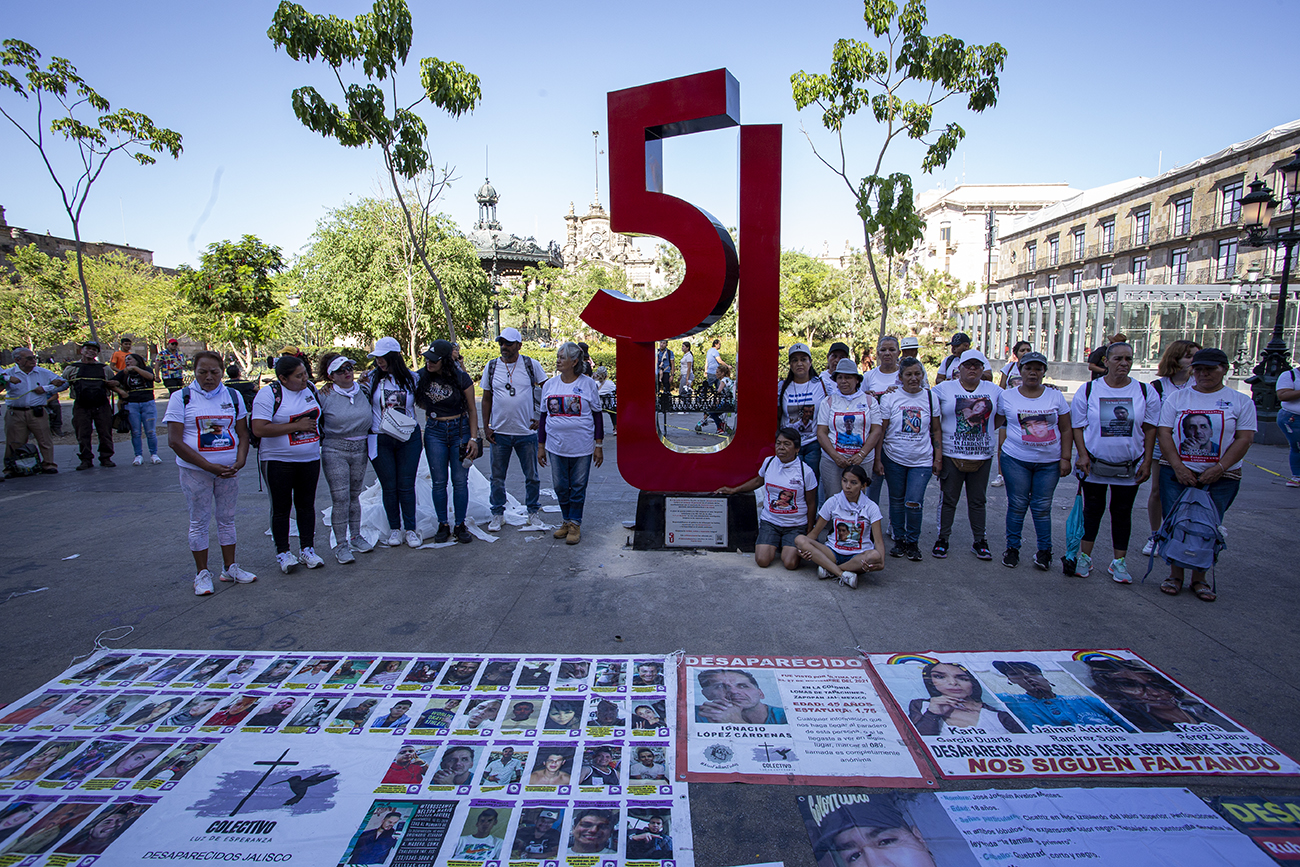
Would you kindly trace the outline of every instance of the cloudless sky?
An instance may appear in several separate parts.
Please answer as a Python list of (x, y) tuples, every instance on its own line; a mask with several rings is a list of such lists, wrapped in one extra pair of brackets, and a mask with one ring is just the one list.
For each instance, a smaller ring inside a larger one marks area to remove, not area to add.
[[(453, 121), (426, 105), (420, 110), (430, 128), (436, 161), (460, 177), (440, 204), (467, 231), (477, 217), (474, 193), (484, 178), (486, 152), (505, 230), (563, 244), (569, 203), (582, 215), (592, 199), (596, 168), (592, 130), (605, 148), (606, 92), (725, 66), (740, 81), (742, 122), (784, 124), (783, 246), (813, 252), (863, 241), (846, 186), (813, 157), (801, 123), (820, 147), (833, 147), (814, 109), (796, 113), (790, 91), (790, 73), (826, 71), (837, 38), (867, 39), (860, 1), (810, 0), (797, 4), (767, 0), (666, 0), (650, 3), (537, 2), (453, 3), (412, 0), (415, 41), (398, 93), (412, 101), (418, 93), (418, 58), (429, 56), (461, 62), (482, 79), (483, 101), (474, 113)], [(136, 0), (111, 2), (8, 3), (0, 36), (30, 42), (47, 59), (61, 55), (114, 106), (135, 109), (184, 135), (184, 154), (147, 168), (116, 156), (92, 190), (82, 221), (82, 237), (152, 248), (157, 265), (194, 264), (208, 243), (252, 233), (295, 254), (330, 209), (384, 190), (379, 152), (342, 147), (305, 129), (292, 114), (290, 92), (309, 83), (335, 102), (339, 91), (327, 66), (289, 60), (266, 36), (276, 3), (264, 0), (201, 4)], [(1265, 0), (1230, 16), (1209, 0), (1100, 0), (1082, 5), (1023, 0), (930, 0), (928, 33), (950, 33), (971, 43), (1000, 42), (1008, 51), (998, 106), (977, 116), (952, 99), (936, 111), (935, 124), (957, 121), (968, 136), (943, 172), (921, 177), (916, 147), (892, 149), (883, 170), (913, 172), (918, 191), (938, 184), (1067, 182), (1081, 189), (1171, 168), (1300, 117), (1300, 104), (1273, 72), (1300, 20), (1295, 0)], [(665, 147), (665, 190), (701, 206), (729, 225), (735, 225), (736, 132), (719, 131), (671, 140)], [(36, 150), (0, 117), (0, 200), (10, 224), (70, 238), (72, 229)], [(860, 118), (848, 128), (850, 170), (858, 177), (869, 172), (882, 136), (872, 120)], [(370, 9), (359, 0), (306, 0), (308, 11), (351, 17)], [(0, 104), (30, 124), (32, 107), (6, 90)], [(49, 149), (64, 169), (73, 168), (74, 149), (60, 141)], [(608, 203), (605, 155), (599, 161), (602, 202)]]

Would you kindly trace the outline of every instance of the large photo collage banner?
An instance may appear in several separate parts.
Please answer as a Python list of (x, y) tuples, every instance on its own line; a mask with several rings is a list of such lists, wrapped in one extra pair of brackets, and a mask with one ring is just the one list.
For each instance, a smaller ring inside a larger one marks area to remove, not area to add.
[(374, 865), (457, 864), (511, 867), (621, 867), (628, 864), (692, 867), (687, 784), (673, 778), (675, 681), (665, 656), (556, 656), (499, 654), (235, 653), (140, 650), (102, 652), (0, 711), (0, 867), (188, 863), (195, 860), (251, 860)]
[(1148, 776), (1294, 775), (1300, 773), (1296, 762), (1127, 650), (1050, 651), (894, 654), (872, 654), (873, 667), (942, 776), (950, 778)]

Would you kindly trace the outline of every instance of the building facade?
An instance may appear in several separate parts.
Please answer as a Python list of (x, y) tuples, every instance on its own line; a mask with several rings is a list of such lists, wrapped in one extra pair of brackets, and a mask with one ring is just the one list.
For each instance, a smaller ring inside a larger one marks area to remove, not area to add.
[(566, 240), (561, 250), (566, 268), (573, 270), (586, 263), (600, 263), (622, 268), (626, 274), (629, 293), (632, 297), (645, 298), (663, 288), (665, 280), (656, 256), (642, 253), (633, 237), (611, 231), (609, 215), (601, 204), (598, 192), (585, 215), (576, 215), (572, 201), (566, 217)]
[[(37, 234), (7, 223), (4, 206), (0, 206), (0, 267), (10, 273), (13, 269), (8, 257), (19, 247), (34, 246), (41, 252), (49, 256), (62, 258), (75, 256), (75, 241), (50, 234)], [(148, 264), (153, 264), (153, 251), (141, 248), (104, 242), (92, 242), (82, 241), (83, 256), (93, 257), (106, 255), (112, 252), (119, 252)]]
[[(1003, 226), (992, 303), (965, 307), (959, 319), (989, 354), (1001, 354), (1018, 339), (1027, 340), (1052, 361), (1080, 362), (1111, 333), (1124, 332), (1134, 347), (1136, 365), (1151, 368), (1171, 340), (1186, 338), (1223, 349), (1234, 362), (1234, 376), (1246, 375), (1271, 334), (1282, 266), (1281, 250), (1246, 247), (1240, 222), (1240, 198), (1255, 175), (1280, 191), (1280, 167), (1300, 146), (1300, 121), (1294, 121), (1152, 178), (1134, 178), (1084, 192)], [(1295, 305), (1288, 310), (1284, 335), (1294, 354), (1298, 346)], [(1274, 222), (1289, 221), (1290, 212), (1279, 212)]]

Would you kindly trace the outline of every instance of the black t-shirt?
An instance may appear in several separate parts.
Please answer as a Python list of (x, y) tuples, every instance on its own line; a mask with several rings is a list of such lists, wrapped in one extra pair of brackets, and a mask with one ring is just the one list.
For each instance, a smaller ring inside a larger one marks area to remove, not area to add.
[(86, 408), (97, 408), (109, 404), (109, 391), (105, 383), (110, 377), (108, 365), (100, 362), (76, 362), (68, 366), (71, 373), (70, 381), (74, 402)]
[(154, 402), (154, 382), (146, 379), (133, 371), (124, 370), (118, 373), (114, 378), (118, 383), (128, 390), (127, 402), (132, 403)]
[(435, 376), (426, 369), (421, 371), (416, 390), (416, 403), (432, 417), (442, 417), (457, 416), (467, 412), (466, 402), (463, 392), (473, 386), (473, 381), (465, 371), (455, 368), (456, 383), (454, 387), (440, 376)]
[[(1108, 344), (1103, 344), (1097, 348), (1088, 356), (1088, 364), (1105, 367), (1105, 362), (1106, 352), (1108, 348)], [(1106, 374), (1100, 373), (1094, 371), (1090, 371), (1091, 379), (1098, 379)]]

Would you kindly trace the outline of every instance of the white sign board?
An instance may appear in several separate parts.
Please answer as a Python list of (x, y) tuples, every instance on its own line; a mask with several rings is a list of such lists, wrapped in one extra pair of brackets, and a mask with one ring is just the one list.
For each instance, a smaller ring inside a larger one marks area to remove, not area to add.
[(727, 523), (727, 499), (723, 497), (716, 498), (694, 497), (665, 497), (665, 546), (670, 547), (698, 547), (725, 548), (728, 544)]

